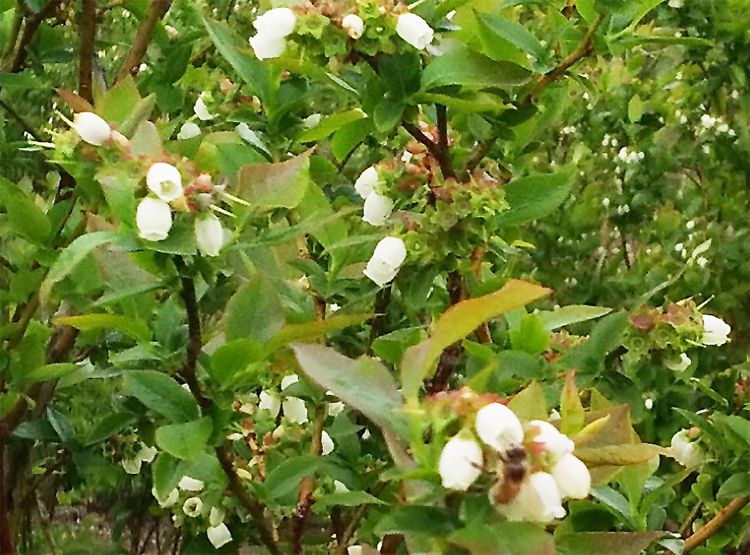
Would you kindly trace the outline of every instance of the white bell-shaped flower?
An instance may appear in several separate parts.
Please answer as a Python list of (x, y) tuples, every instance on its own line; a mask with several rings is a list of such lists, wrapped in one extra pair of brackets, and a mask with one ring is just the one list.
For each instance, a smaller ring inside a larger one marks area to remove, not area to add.
[(209, 524), (212, 526), (216, 526), (225, 520), (225, 513), (223, 509), (219, 508), (220, 507), (212, 506), (209, 515)]
[(432, 42), (434, 35), (434, 31), (424, 19), (417, 15), (412, 13), (406, 13), (399, 16), (396, 27), (397, 34), (405, 41), (414, 47), (420, 50), (424, 49)]
[(719, 346), (723, 345), (729, 341), (729, 334), (731, 331), (731, 327), (721, 319), (712, 315), (703, 315), (703, 331), (702, 344), (709, 346)]
[(217, 525), (207, 528), (206, 533), (209, 540), (215, 549), (219, 549), (226, 544), (232, 541), (232, 536), (230, 531), (226, 525), (222, 522)]
[(284, 51), (286, 47), (286, 40), (283, 38), (273, 38), (259, 33), (249, 39), (249, 43), (253, 49), (256, 56), (259, 60), (270, 59), (279, 57)]
[(556, 482), (551, 474), (544, 472), (535, 472), (525, 479), (517, 496), (508, 503), (497, 505), (498, 511), (511, 521), (527, 521), (545, 523), (565, 516), (566, 512), (562, 505), (562, 498)]
[(339, 400), (338, 402), (328, 403), (327, 408), (327, 416), (335, 417), (345, 410), (345, 404)]
[(185, 515), (189, 517), (194, 518), (198, 517), (201, 513), (203, 505), (202, 500), (198, 497), (189, 497), (183, 504), (182, 508)]
[(534, 420), (529, 423), (534, 431), (533, 440), (534, 444), (542, 444), (546, 452), (552, 454), (555, 460), (559, 460), (562, 456), (572, 453), (575, 447), (574, 442), (565, 435), (560, 432), (551, 424), (547, 422), (539, 420)]
[(166, 202), (171, 202), (183, 196), (182, 178), (177, 168), (167, 163), (159, 162), (153, 164), (149, 169), (146, 178), (148, 188), (162, 200)]
[(703, 453), (698, 443), (690, 440), (688, 429), (682, 429), (672, 436), (670, 447), (670, 452), (677, 462), (686, 467), (694, 466), (700, 464), (703, 460)]
[(150, 197), (145, 197), (139, 202), (136, 213), (136, 224), (141, 238), (151, 241), (161, 241), (167, 237), (172, 226), (172, 218), (170, 205), (161, 199)]
[(127, 474), (136, 475), (140, 473), (141, 468), (142, 464), (142, 460), (137, 456), (133, 458), (124, 459), (121, 461), (121, 465)]
[(563, 498), (584, 499), (590, 494), (591, 486), (591, 476), (589, 471), (585, 464), (572, 454), (567, 454), (560, 458), (553, 468), (551, 473), (557, 483), (558, 488)]
[(110, 140), (112, 131), (110, 125), (102, 118), (98, 115), (92, 112), (82, 112), (74, 114), (73, 128), (82, 140), (88, 143), (96, 146), (100, 146)]
[(210, 213), (196, 218), (194, 224), (194, 230), (197, 246), (201, 253), (206, 256), (217, 256), (222, 248), (224, 241), (224, 230), (218, 217)]
[(361, 38), (364, 32), (364, 23), (361, 17), (356, 14), (347, 14), (342, 20), (342, 28), (346, 31), (350, 38), (355, 39), (355, 40)]
[(321, 434), (321, 445), (322, 449), (321, 452), (324, 457), (329, 454), (335, 449), (335, 445), (332, 439), (328, 433), (324, 429)]
[(510, 448), (523, 443), (524, 435), (523, 427), (520, 421), (513, 411), (501, 403), (491, 403), (481, 408), (476, 414), (475, 427), (479, 438), (487, 445), (500, 453), (504, 453)]
[(298, 424), (305, 424), (308, 420), (308, 412), (304, 400), (296, 397), (288, 397), (283, 401), (282, 406), (283, 414), (290, 422)]
[(263, 35), (270, 38), (284, 38), (293, 32), (296, 24), (296, 16), (292, 10), (288, 8), (275, 8), (267, 11), (256, 19), (253, 24), (259, 35)]
[(365, 200), (364, 207), (363, 220), (368, 223), (375, 226), (381, 226), (385, 225), (393, 210), (393, 201), (387, 197), (375, 192), (371, 192)]
[(210, 113), (201, 94), (197, 99), (194, 105), (193, 109), (196, 116), (202, 121), (207, 121), (213, 119), (214, 116)]
[(679, 358), (665, 361), (665, 366), (670, 370), (677, 372), (681, 372), (687, 369), (690, 365), (692, 361), (688, 355), (684, 353), (681, 353)]
[(483, 462), (482, 450), (478, 442), (468, 435), (456, 435), (448, 441), (442, 450), (439, 462), (439, 471), (443, 487), (455, 490), (466, 491), (481, 473)]
[(272, 393), (266, 391), (262, 391), (259, 396), (259, 402), (258, 406), (259, 410), (265, 410), (269, 412), (274, 419), (278, 415), (281, 408), (281, 401), (278, 396)]
[(177, 488), (173, 488), (166, 497), (162, 498), (158, 495), (156, 488), (152, 488), (152, 494), (157, 501), (160, 507), (165, 508), (171, 507), (178, 501), (179, 497), (179, 492)]
[(371, 166), (362, 172), (355, 182), (354, 187), (361, 198), (366, 199), (374, 190), (380, 179), (377, 171), (374, 166)]
[(155, 457), (158, 452), (156, 448), (152, 446), (150, 447), (142, 443), (140, 449), (136, 456), (143, 462), (151, 463)]
[(192, 122), (185, 122), (181, 127), (176, 137), (179, 140), (187, 140), (195, 137), (201, 135), (201, 129), (196, 123)]
[(395, 237), (386, 237), (379, 242), (363, 273), (370, 279), (381, 287), (385, 285), (394, 279), (406, 257), (406, 249), (402, 239)]
[(193, 478), (185, 475), (178, 481), (178, 486), (181, 490), (194, 492), (201, 491), (204, 487), (204, 482), (198, 479)]

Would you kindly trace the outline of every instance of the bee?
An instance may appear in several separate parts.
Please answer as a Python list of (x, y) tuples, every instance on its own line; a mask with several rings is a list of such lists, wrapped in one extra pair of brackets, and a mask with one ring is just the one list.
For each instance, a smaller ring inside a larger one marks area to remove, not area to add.
[(514, 446), (506, 451), (502, 456), (503, 466), (503, 470), (502, 475), (495, 486), (492, 491), (493, 498), (496, 503), (501, 504), (510, 503), (518, 494), (526, 474), (526, 468), (524, 464), (526, 453), (522, 446)]

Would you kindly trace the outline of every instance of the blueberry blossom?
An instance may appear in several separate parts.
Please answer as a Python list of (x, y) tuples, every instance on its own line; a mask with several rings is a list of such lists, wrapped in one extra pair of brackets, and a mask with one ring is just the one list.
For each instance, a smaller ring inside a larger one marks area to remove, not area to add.
[(721, 319), (712, 315), (703, 315), (703, 331), (702, 344), (709, 346), (719, 346), (723, 345), (729, 341), (729, 334), (731, 331), (731, 327)]
[(387, 197), (376, 192), (372, 192), (367, 197), (365, 201), (363, 211), (363, 221), (375, 226), (381, 226), (385, 225), (393, 210), (393, 201)]
[(479, 477), (483, 463), (483, 456), (481, 448), (477, 441), (466, 434), (466, 436), (457, 435), (448, 441), (442, 450), (439, 462), (439, 472), (443, 487), (455, 490), (466, 491), (473, 482)]
[(266, 12), (255, 20), (252, 25), (257, 29), (257, 34), (249, 39), (250, 44), (254, 51), (257, 59), (266, 59), (275, 58), (281, 55), (285, 49), (286, 43), (285, 38), (292, 33), (296, 24), (296, 17), (293, 11), (288, 8), (275, 8)]
[(213, 214), (206, 214), (195, 219), (194, 226), (194, 231), (197, 245), (200, 252), (206, 256), (218, 256), (224, 242), (224, 230), (218, 217)]
[(420, 50), (424, 49), (433, 41), (434, 32), (424, 19), (417, 15), (412, 13), (406, 13), (399, 16), (396, 27), (397, 34), (405, 41), (414, 47)]
[(342, 20), (342, 28), (346, 31), (350, 38), (355, 39), (355, 40), (361, 38), (364, 32), (364, 23), (361, 17), (355, 14), (347, 14)]
[(362, 172), (355, 182), (354, 187), (362, 199), (367, 199), (370, 194), (373, 193), (375, 187), (379, 181), (379, 176), (375, 166), (371, 166)]
[(147, 172), (146, 180), (148, 188), (162, 200), (166, 202), (174, 201), (183, 196), (182, 179), (180, 173), (174, 166), (163, 162), (159, 162), (152, 165)]
[(207, 537), (215, 549), (219, 549), (226, 544), (232, 541), (232, 536), (230, 531), (226, 525), (222, 522), (215, 526), (210, 526), (206, 531)]
[(664, 362), (665, 366), (670, 370), (677, 372), (681, 372), (687, 369), (690, 365), (692, 361), (688, 355), (682, 352), (679, 357), (675, 359), (669, 359)]
[(204, 487), (204, 482), (200, 480), (193, 478), (189, 476), (183, 476), (178, 483), (178, 486), (181, 490), (194, 492), (201, 491)]
[(110, 140), (112, 131), (108, 123), (98, 115), (92, 112), (82, 112), (74, 114), (73, 128), (82, 140), (88, 143), (96, 146), (100, 146)]
[(513, 411), (503, 404), (497, 403), (492, 403), (483, 407), (476, 413), (475, 428), (480, 439), (487, 445), (499, 453), (503, 453), (515, 445), (519, 445), (523, 442), (524, 434), (522, 424)]
[(556, 461), (562, 457), (573, 452), (575, 446), (572, 440), (560, 432), (551, 424), (547, 422), (539, 420), (534, 420), (529, 423), (534, 433), (532, 440), (535, 444), (541, 444), (546, 452), (551, 454)]
[(202, 500), (198, 497), (189, 497), (183, 504), (182, 508), (185, 515), (189, 517), (194, 518), (198, 517), (201, 513), (203, 505)]
[(370, 279), (378, 285), (382, 287), (394, 279), (406, 257), (406, 249), (402, 240), (395, 237), (386, 237), (378, 243), (371, 258), (368, 262), (366, 268), (363, 273)]
[(563, 518), (566, 512), (562, 505), (562, 497), (555, 478), (551, 474), (544, 472), (535, 472), (525, 479), (517, 496), (508, 503), (497, 505), (498, 511), (511, 521), (528, 521), (544, 523), (549, 522), (557, 518)]
[(146, 197), (140, 201), (136, 211), (136, 225), (138, 229), (140, 238), (150, 241), (161, 241), (167, 237), (172, 226), (172, 218), (170, 206), (164, 201), (160, 199), (151, 197)]
[(700, 464), (703, 459), (703, 453), (698, 443), (690, 440), (690, 430), (683, 429), (674, 434), (671, 440), (670, 448), (670, 452), (677, 462), (686, 467), (693, 466)]
[(181, 127), (176, 137), (179, 140), (187, 140), (195, 137), (201, 135), (201, 129), (196, 123), (192, 122), (185, 122)]
[(554, 478), (561, 494), (563, 498), (585, 499), (590, 493), (591, 487), (591, 476), (589, 471), (585, 464), (572, 454), (566, 454), (560, 458), (551, 470), (551, 474)]

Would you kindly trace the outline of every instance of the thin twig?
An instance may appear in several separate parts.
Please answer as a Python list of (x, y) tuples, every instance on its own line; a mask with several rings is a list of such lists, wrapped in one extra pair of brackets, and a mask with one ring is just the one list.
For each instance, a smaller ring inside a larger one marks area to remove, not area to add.
[(53, 14), (62, 3), (63, 0), (49, 0), (39, 11), (25, 19), (25, 25), (17, 48), (16, 53), (10, 68), (10, 72), (14, 73), (19, 71), (24, 67), (28, 53), (28, 48), (42, 22)]
[[(430, 395), (446, 389), (450, 379), (460, 359), (463, 349), (460, 342), (456, 342), (446, 348), (442, 353), (438, 362), (437, 369), (433, 377), (427, 385), (427, 390)], [(463, 279), (458, 271), (453, 271), (448, 275), (447, 286), (451, 305), (455, 305), (462, 301), (465, 295)]]
[[(312, 503), (312, 495), (315, 483), (314, 474), (304, 478), (300, 483), (298, 501), (291, 525), (291, 547), (293, 555), (300, 555), (303, 553), (302, 544), (302, 538), (306, 519), (309, 514)], [(309, 453), (314, 456), (320, 456), (322, 449), (322, 435), (326, 412), (326, 405), (322, 403), (316, 407), (311, 442)]]
[(138, 29), (130, 50), (126, 56), (117, 74), (115, 82), (118, 82), (124, 79), (129, 75), (135, 75), (138, 71), (139, 66), (143, 60), (157, 23), (167, 12), (171, 6), (172, 0), (152, 0), (149, 10), (146, 16), (142, 21)]
[(423, 133), (418, 126), (408, 121), (404, 120), (401, 124), (404, 129), (415, 139), (426, 147), (431, 154), (437, 159), (439, 158), (439, 148), (437, 144)]
[(447, 125), (447, 109), (445, 105), (440, 104), (436, 104), (437, 123), (438, 133), (438, 160), (444, 178), (454, 178), (455, 174), (452, 163), (449, 147), (449, 141)]
[(687, 553), (700, 546), (716, 533), (730, 520), (746, 506), (750, 501), (750, 496), (741, 496), (735, 498), (700, 529), (685, 540), (684, 553)]

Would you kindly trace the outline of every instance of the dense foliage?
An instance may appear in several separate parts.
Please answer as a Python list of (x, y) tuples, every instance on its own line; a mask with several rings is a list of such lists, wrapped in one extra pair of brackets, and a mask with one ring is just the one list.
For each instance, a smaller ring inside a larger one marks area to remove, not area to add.
[(750, 530), (742, 516), (750, 499), (749, 339), (750, 289), (750, 97), (747, 93), (750, 9), (747, 0), (420, 0), (410, 5), (381, 0), (252, 3), (242, 0), (0, 0), (0, 284), (0, 553), (416, 553), (528, 555), (750, 554)]

